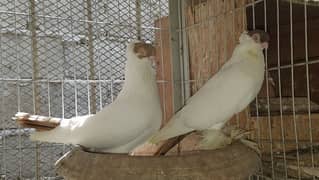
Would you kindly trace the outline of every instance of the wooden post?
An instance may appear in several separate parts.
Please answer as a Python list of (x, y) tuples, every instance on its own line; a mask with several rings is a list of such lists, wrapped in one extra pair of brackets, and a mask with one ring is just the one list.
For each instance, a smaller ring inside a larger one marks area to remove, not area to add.
[[(37, 81), (40, 77), (39, 60), (38, 50), (37, 31), (37, 25), (36, 8), (36, 4), (35, 0), (30, 0), (30, 6), (31, 20), (30, 24), (31, 38), (32, 61), (33, 75), (32, 73), (33, 87), (33, 96), (34, 110), (34, 114), (40, 114), (40, 87)], [(35, 157), (36, 165), (36, 179), (38, 180), (40, 179), (40, 175), (39, 173), (40, 169), (39, 165), (40, 159), (40, 154), (39, 143), (36, 143), (36, 153)]]
[(136, 21), (137, 35), (137, 39), (140, 40), (141, 40), (141, 33), (142, 29), (141, 25), (142, 27), (141, 16), (141, 0), (135, 0), (135, 4), (136, 8), (135, 6), (136, 10), (135, 8), (136, 14)]
[[(86, 0), (87, 17), (88, 21), (87, 23), (88, 25), (88, 47), (89, 57), (88, 55), (89, 63), (89, 80), (94, 80), (95, 78), (95, 74), (94, 55), (93, 36), (93, 27), (92, 8), (92, 4), (91, 0)], [(90, 110), (89, 110), (91, 114), (95, 114), (96, 112), (96, 82), (89, 82), (90, 88), (90, 103)]]

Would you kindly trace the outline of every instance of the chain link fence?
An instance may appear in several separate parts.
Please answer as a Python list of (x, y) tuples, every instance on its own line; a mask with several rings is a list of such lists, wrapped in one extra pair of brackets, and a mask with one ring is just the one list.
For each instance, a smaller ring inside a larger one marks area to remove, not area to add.
[(59, 179), (54, 170), (54, 162), (71, 147), (60, 144), (36, 143), (28, 141), (28, 136), (31, 130), (19, 128), (11, 118), (17, 111), (67, 118), (78, 115), (83, 115), (97, 112), (104, 106), (111, 103), (121, 89), (124, 76), (125, 53), (125, 45), (129, 40), (136, 39), (140, 37), (145, 40), (154, 41), (155, 31), (162, 30), (154, 25), (154, 21), (159, 18), (168, 15), (168, 0), (118, 0), (114, 1), (108, 0), (52, 0), (48, 1), (40, 0), (0, 0), (0, 121), (0, 179)]

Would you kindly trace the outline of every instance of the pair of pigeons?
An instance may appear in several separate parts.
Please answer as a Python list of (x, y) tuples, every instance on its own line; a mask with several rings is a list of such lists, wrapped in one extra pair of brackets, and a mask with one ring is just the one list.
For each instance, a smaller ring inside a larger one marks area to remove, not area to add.
[(152, 45), (141, 42), (132, 42), (127, 45), (126, 55), (127, 59), (125, 70), (125, 80), (123, 88), (114, 102), (103, 109), (94, 115), (80, 116), (69, 119), (58, 119), (39, 116), (33, 116), (23, 113), (17, 113), (15, 119), (24, 127), (32, 127), (38, 130), (30, 135), (31, 140), (79, 145), (86, 148), (91, 148), (98, 151), (117, 153), (128, 153), (141, 144), (148, 140), (154, 143), (191, 132), (195, 130), (220, 130), (228, 120), (235, 114), (243, 110), (256, 96), (262, 85), (264, 77), (264, 60), (263, 49), (267, 48), (269, 38), (266, 32), (258, 30), (242, 33), (239, 39), (239, 43), (234, 50), (231, 59), (196, 93), (190, 98), (185, 106), (173, 116), (171, 120), (160, 130), (162, 114), (156, 79), (156, 73), (152, 66), (151, 57), (156, 52)]

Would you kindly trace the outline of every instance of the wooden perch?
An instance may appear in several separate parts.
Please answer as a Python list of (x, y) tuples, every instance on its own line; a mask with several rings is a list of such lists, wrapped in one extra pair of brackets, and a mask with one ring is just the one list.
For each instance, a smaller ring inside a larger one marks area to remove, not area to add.
[[(298, 165), (298, 161), (296, 156), (298, 151), (294, 150), (289, 152), (286, 152), (285, 157), (283, 153), (277, 153), (273, 155), (273, 159), (272, 161), (271, 155), (269, 154), (264, 154), (262, 157), (263, 171), (264, 175), (269, 176), (271, 176), (272, 170), (271, 168), (272, 166), (271, 162), (273, 161), (274, 168), (274, 170), (276, 177), (283, 179), (285, 179), (285, 171), (287, 171), (288, 178), (289, 177), (294, 178), (298, 178), (298, 170), (299, 168), (301, 178), (310, 179), (314, 176), (319, 178), (319, 168), (315, 166), (319, 163), (319, 160), (316, 158), (312, 159), (312, 157), (318, 157), (319, 153), (319, 146), (317, 145), (311, 148), (303, 149), (299, 149), (299, 167)], [(312, 163), (313, 163), (315, 167), (312, 167)]]
[[(279, 116), (272, 116), (268, 118), (267, 116), (254, 117), (250, 118), (250, 127), (254, 132), (250, 135), (249, 139), (259, 143), (259, 147), (263, 153), (280, 152), (287, 152), (295, 150), (297, 146), (296, 143), (296, 136), (295, 127), (298, 134), (298, 143), (299, 149), (309, 148), (310, 144), (310, 139), (312, 136), (313, 145), (319, 145), (319, 131), (317, 130), (319, 127), (319, 113), (311, 113), (311, 115), (306, 114), (302, 115), (285, 115), (281, 117)], [(270, 131), (272, 136), (270, 137)]]
[(102, 154), (85, 152), (79, 149), (74, 150), (69, 152), (56, 163), (56, 166), (58, 174), (69, 180), (90, 180), (101, 179), (124, 180), (151, 180), (153, 179), (160, 180), (191, 179), (203, 180), (210, 179), (246, 179), (253, 174), (259, 169), (260, 159), (256, 153), (242, 144), (237, 142), (222, 149), (210, 151), (200, 150), (202, 151), (183, 152), (183, 155), (177, 156), (130, 156), (123, 154)]
[(319, 4), (318, 0), (283, 0), (286, 1), (288, 3), (290, 2), (301, 5), (302, 6), (305, 4), (309, 6), (319, 6)]
[[(269, 100), (269, 104), (268, 106), (267, 99), (268, 98), (258, 98), (258, 110), (259, 116), (267, 116), (268, 114), (268, 109), (270, 110), (270, 114), (273, 115), (280, 115), (280, 107), (281, 109), (283, 114), (292, 114), (293, 112), (293, 102), (291, 97), (282, 97), (281, 100), (281, 107), (280, 104), (280, 98), (270, 98)], [(296, 97), (294, 98), (295, 110), (296, 114), (307, 114), (308, 112), (308, 101), (306, 97)], [(319, 112), (319, 105), (311, 101), (310, 102), (310, 112), (314, 113)], [(251, 110), (251, 114), (255, 117), (257, 113), (256, 108), (256, 101), (252, 101), (250, 108)]]

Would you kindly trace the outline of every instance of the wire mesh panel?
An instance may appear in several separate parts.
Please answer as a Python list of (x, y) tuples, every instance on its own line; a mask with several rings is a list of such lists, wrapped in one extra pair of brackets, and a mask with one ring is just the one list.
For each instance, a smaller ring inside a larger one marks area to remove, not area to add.
[(258, 99), (254, 105), (258, 111), (258, 125), (261, 130), (258, 134), (259, 144), (264, 151), (262, 175), (274, 178), (293, 178), (300, 179), (307, 178), (314, 179), (315, 175), (312, 171), (318, 166), (317, 149), (318, 134), (314, 130), (318, 126), (317, 122), (318, 104), (316, 89), (318, 89), (317, 82), (319, 77), (317, 73), (318, 64), (317, 60), (318, 54), (314, 49), (319, 47), (316, 22), (318, 21), (318, 7), (304, 2), (268, 0), (254, 5), (247, 10), (248, 26), (252, 28), (266, 29), (271, 35), (271, 45), (266, 54), (266, 60), (267, 64), (265, 78), (264, 93), (260, 94)]
[(125, 50), (125, 44), (130, 40), (140, 38), (151, 41), (155, 41), (155, 32), (162, 29), (154, 26), (154, 21), (168, 14), (168, 0), (78, 0), (74, 1), (68, 0), (59, 1), (25, 0), (0, 0), (0, 95), (1, 99), (0, 103), (0, 179), (10, 179), (57, 178), (54, 169), (54, 162), (70, 147), (65, 145), (44, 143), (38, 144), (28, 140), (30, 129), (19, 128), (11, 118), (17, 111), (67, 118), (78, 115), (83, 115), (96, 112), (114, 100), (121, 89), (124, 78)]
[(318, 170), (318, 130), (318, 106), (319, 102), (318, 95), (318, 77), (318, 54), (319, 40), (318, 31), (319, 9), (318, 3), (299, 0), (238, 0), (234, 1), (194, 0), (184, 2), (184, 14), (185, 20), (182, 31), (185, 35), (184, 40), (187, 46), (190, 70), (190, 78), (186, 83), (190, 84), (191, 93), (194, 94), (225, 62), (229, 58), (240, 34), (245, 29), (251, 30), (258, 29), (267, 31), (270, 35), (270, 42), (268, 50), (264, 52), (266, 68), (263, 86), (255, 101), (251, 103), (249, 110), (241, 113), (232, 118), (227, 125), (234, 125), (252, 132), (249, 139), (255, 141), (262, 153), (262, 159), (263, 165), (259, 174), (251, 179), (316, 179)]

